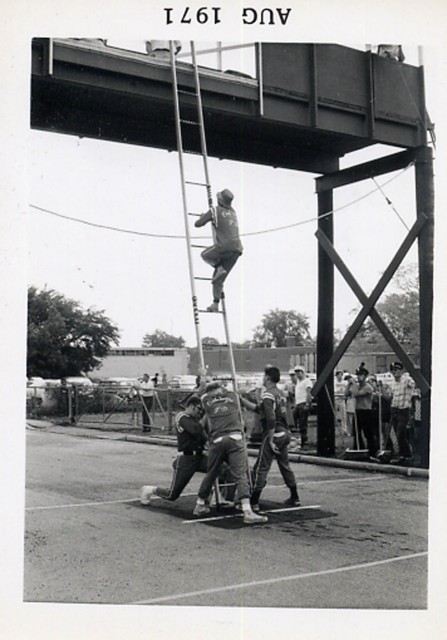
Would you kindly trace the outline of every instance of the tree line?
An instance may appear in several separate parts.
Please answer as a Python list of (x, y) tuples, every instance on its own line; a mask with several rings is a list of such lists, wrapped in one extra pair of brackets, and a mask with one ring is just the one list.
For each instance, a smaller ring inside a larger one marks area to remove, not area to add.
[[(119, 327), (101, 311), (91, 308), (84, 310), (79, 303), (53, 290), (40, 289), (30, 285), (28, 292), (27, 377), (57, 378), (87, 374), (97, 367), (113, 346), (119, 344)], [(376, 309), (400, 343), (417, 358), (419, 357), (419, 295), (416, 265), (400, 267), (396, 275), (397, 291), (388, 295), (376, 305)], [(290, 337), (296, 346), (313, 346), (316, 342), (311, 336), (308, 315), (291, 310), (283, 310), (276, 308), (264, 314), (259, 324), (255, 327), (251, 338), (242, 343), (232, 342), (233, 348), (276, 347), (288, 346)], [(368, 318), (362, 326), (349, 350), (360, 353), (387, 351), (389, 347), (372, 321)], [(182, 336), (175, 336), (157, 328), (154, 332), (144, 334), (141, 347), (182, 348), (187, 344)], [(204, 349), (217, 347), (220, 343), (214, 336), (207, 336), (202, 339)], [(342, 338), (338, 331), (336, 337)]]

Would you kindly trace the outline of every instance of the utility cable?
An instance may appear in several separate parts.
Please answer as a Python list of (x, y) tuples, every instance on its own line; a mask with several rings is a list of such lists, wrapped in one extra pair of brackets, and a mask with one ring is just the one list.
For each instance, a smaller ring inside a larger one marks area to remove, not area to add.
[[(29, 206), (41, 212), (74, 222), (97, 228), (133, 235), (167, 239), (185, 239), (185, 235), (167, 234), (162, 234), (138, 231), (105, 225), (70, 216), (65, 215), (30, 203)], [(291, 224), (257, 231), (242, 233), (239, 235), (243, 237), (253, 236), (285, 230), (320, 220), (337, 212), (343, 210), (372, 195), (377, 191), (383, 189), (377, 184), (377, 188), (355, 199), (320, 216), (310, 218)], [(398, 174), (386, 182), (381, 186), (384, 186), (395, 180), (405, 173), (414, 163), (412, 162)], [(193, 236), (192, 239), (197, 239), (206, 240), (207, 238), (203, 236)]]
[(409, 228), (404, 220), (400, 215), (390, 199), (388, 198), (386, 194), (383, 190), (381, 186), (377, 183), (376, 179), (373, 177), (372, 179), (384, 197), (388, 205), (392, 208), (396, 215), (409, 232)]

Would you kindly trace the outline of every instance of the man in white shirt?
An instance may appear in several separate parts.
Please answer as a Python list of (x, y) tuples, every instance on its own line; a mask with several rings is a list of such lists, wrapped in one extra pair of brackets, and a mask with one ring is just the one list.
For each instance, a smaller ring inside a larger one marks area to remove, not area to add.
[(300, 366), (296, 366), (295, 369), (297, 380), (295, 387), (295, 403), (294, 416), (299, 429), (301, 441), (301, 447), (306, 446), (308, 439), (308, 418), (311, 401), (311, 396), (312, 382), (306, 375), (304, 367)]
[(152, 408), (154, 392), (154, 385), (147, 373), (145, 373), (139, 383), (137, 388), (139, 396), (142, 402), (142, 412), (143, 432), (151, 432), (151, 420), (150, 415)]

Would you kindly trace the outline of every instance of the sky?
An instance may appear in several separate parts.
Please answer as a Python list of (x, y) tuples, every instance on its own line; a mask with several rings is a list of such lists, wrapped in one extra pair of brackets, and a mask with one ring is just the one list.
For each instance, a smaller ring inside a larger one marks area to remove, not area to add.
[[(184, 337), (188, 346), (194, 346), (195, 340), (185, 239), (153, 238), (100, 229), (57, 217), (37, 208), (88, 222), (139, 232), (184, 236), (178, 153), (31, 130), (28, 143), (29, 205), (27, 220), (27, 281), (32, 286), (53, 289), (79, 302), (83, 308), (93, 307), (102, 310), (120, 329), (120, 347), (140, 347), (144, 335), (158, 329)], [(213, 193), (228, 187), (233, 193), (245, 251), (225, 284), (231, 337), (235, 342), (249, 339), (265, 313), (275, 308), (293, 310), (308, 316), (312, 335), (316, 336), (317, 308), (317, 241), (315, 237), (317, 201), (313, 174), (210, 158), (209, 165)], [(339, 189), (334, 192), (336, 248), (367, 293), (372, 289), (415, 219), (413, 168)], [(336, 273), (335, 327), (345, 331), (359, 303), (341, 277)], [(377, 146), (342, 158), (341, 168), (397, 151), (393, 148)], [(201, 316), (201, 335), (224, 340), (221, 316)], [(251, 72), (252, 50), (244, 50), (243, 67), (238, 54), (224, 53), (224, 65)], [(203, 189), (199, 194), (188, 192), (190, 210), (201, 212), (208, 208)], [(201, 179), (200, 159), (187, 156), (186, 172), (189, 179)], [(210, 284), (206, 282), (196, 285), (200, 309), (211, 303)], [(195, 251), (195, 273), (206, 277), (210, 271)], [(110, 40), (110, 44), (144, 50), (144, 42)], [(418, 64), (417, 47), (406, 48), (407, 62)], [(426, 102), (433, 121), (437, 113), (431, 113), (429, 83)], [(414, 247), (405, 263), (418, 261)], [(205, 244), (211, 243), (209, 228), (205, 228)], [(197, 49), (210, 47), (210, 43), (197, 43)], [(215, 64), (208, 56), (202, 64)], [(270, 230), (295, 225), (284, 230)]]

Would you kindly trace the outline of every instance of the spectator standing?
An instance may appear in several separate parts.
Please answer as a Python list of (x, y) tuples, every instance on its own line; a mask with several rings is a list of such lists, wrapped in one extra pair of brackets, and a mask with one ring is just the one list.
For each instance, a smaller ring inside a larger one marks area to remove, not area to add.
[(59, 391), (58, 402), (58, 413), (62, 416), (66, 416), (71, 424), (75, 422), (73, 415), (73, 409), (74, 389), (73, 385), (69, 384), (66, 378), (61, 378)]
[(345, 393), (348, 382), (344, 378), (343, 371), (339, 370), (336, 373), (334, 381), (334, 388), (335, 410), (336, 418), (338, 425), (342, 430), (342, 434), (348, 434), (347, 423), (347, 414)]
[(377, 454), (377, 440), (374, 428), (372, 412), (373, 390), (372, 386), (367, 382), (368, 370), (361, 365), (356, 371), (357, 381), (353, 381), (351, 391), (356, 400), (356, 414), (358, 437), (357, 448), (360, 449), (364, 448), (364, 442), (363, 437), (366, 440), (369, 456), (374, 458)]
[(150, 414), (153, 406), (154, 390), (154, 385), (147, 373), (145, 373), (136, 388), (142, 403), (142, 421), (143, 425), (142, 432), (151, 432), (151, 419)]
[(287, 425), (291, 431), (296, 431), (296, 426), (294, 417), (295, 401), (295, 391), (297, 380), (296, 373), (294, 369), (290, 369), (289, 372), (290, 380), (284, 384), (284, 391), (286, 395), (286, 407)]
[(395, 430), (397, 438), (399, 450), (399, 456), (394, 463), (410, 463), (412, 460), (412, 451), (407, 432), (407, 429), (410, 417), (410, 410), (415, 386), (413, 381), (408, 375), (404, 375), (403, 365), (399, 362), (393, 362), (390, 367), (391, 372), (394, 378), (389, 387), (389, 393), (391, 397), (391, 425)]
[(157, 372), (152, 379), (152, 381), (155, 389), (156, 387), (157, 389), (159, 382), (158, 383), (159, 373)]
[(295, 404), (294, 415), (300, 434), (301, 448), (306, 447), (308, 440), (308, 419), (312, 397), (311, 396), (312, 382), (306, 375), (304, 367), (299, 365), (294, 368), (297, 377), (297, 381), (295, 387)]
[(354, 397), (351, 392), (352, 388), (353, 376), (344, 374), (346, 375), (344, 376), (346, 383), (345, 396), (346, 406), (347, 428), (347, 435), (354, 438), (357, 431), (355, 409), (356, 411), (356, 402)]

